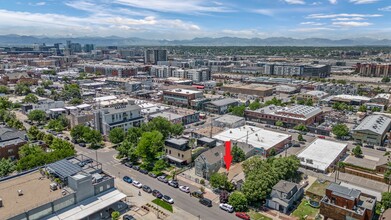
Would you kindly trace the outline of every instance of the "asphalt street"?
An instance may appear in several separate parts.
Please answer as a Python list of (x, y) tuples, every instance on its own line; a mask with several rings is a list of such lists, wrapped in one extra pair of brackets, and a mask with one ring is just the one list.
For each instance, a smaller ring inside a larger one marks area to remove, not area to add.
[[(112, 149), (101, 149), (97, 151), (75, 146), (76, 150), (81, 153), (94, 159), (98, 156), (98, 161), (102, 164), (103, 170), (111, 175), (122, 179), (126, 175), (152, 188), (159, 190), (163, 194), (167, 195), (174, 199), (174, 211), (176, 206), (190, 213), (195, 216), (199, 216), (200, 219), (206, 220), (225, 219), (223, 220), (238, 219), (235, 215), (226, 212), (220, 209), (217, 203), (213, 203), (213, 207), (209, 208), (199, 203), (198, 199), (189, 196), (190, 195), (157, 180), (153, 178), (125, 166), (115, 159), (116, 150)], [(190, 185), (186, 185), (189, 186), (191, 191), (195, 191), (199, 189)], [(180, 180), (179, 185), (185, 185)], [(130, 183), (128, 187), (134, 187)], [(146, 193), (141, 190), (142, 194)]]

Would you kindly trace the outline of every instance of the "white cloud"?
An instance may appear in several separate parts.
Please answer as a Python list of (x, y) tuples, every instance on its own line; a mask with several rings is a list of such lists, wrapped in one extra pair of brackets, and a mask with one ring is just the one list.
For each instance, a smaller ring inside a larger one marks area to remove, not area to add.
[(46, 5), (46, 2), (43, 2), (31, 3), (32, 2), (28, 3), (28, 5), (33, 6), (42, 6)]
[(374, 3), (380, 1), (378, 0), (350, 0), (351, 3), (358, 4), (369, 4)]
[(299, 28), (290, 30), (290, 31), (295, 32), (312, 32), (316, 31), (314, 32), (319, 31), (330, 31), (335, 29), (324, 27), (310, 27), (308, 28)]
[(380, 8), (377, 10), (384, 11), (391, 12), (391, 6), (385, 6), (387, 7)]
[(360, 17), (341, 17), (337, 18), (334, 18), (330, 20), (337, 21), (355, 21), (366, 20), (366, 18)]
[(309, 25), (316, 26), (320, 26), (324, 25), (324, 23), (314, 22), (303, 22), (299, 24), (304, 25)]
[(178, 13), (189, 14), (213, 12), (232, 12), (233, 10), (224, 6), (221, 2), (210, 2), (206, 0), (114, 0), (113, 3), (115, 3), (133, 7), (145, 9), (154, 11), (167, 12), (173, 12)]
[(255, 13), (260, 14), (268, 16), (273, 16), (275, 14), (275, 10), (271, 9), (257, 9), (252, 11)]
[(379, 14), (354, 14), (343, 13), (339, 14), (311, 14), (306, 17), (306, 18), (311, 19), (327, 19), (343, 17), (359, 17), (363, 18), (376, 17), (380, 17), (383, 15)]
[(372, 25), (372, 23), (366, 22), (358, 22), (352, 21), (348, 21), (346, 22), (333, 22), (332, 24), (336, 26), (345, 27), (364, 27)]
[(305, 1), (303, 0), (283, 0), (287, 3), (290, 4), (305, 4)]
[(330, 0), (328, 1), (332, 4), (337, 4), (337, 0)]

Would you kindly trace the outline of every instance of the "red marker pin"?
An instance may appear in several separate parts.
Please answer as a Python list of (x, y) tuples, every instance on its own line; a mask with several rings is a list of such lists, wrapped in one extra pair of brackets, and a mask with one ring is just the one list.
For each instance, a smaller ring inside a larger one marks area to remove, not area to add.
[(231, 141), (226, 141), (225, 144), (225, 154), (224, 159), (227, 171), (229, 171), (230, 166), (232, 161), (232, 157), (233, 158), (231, 154)]

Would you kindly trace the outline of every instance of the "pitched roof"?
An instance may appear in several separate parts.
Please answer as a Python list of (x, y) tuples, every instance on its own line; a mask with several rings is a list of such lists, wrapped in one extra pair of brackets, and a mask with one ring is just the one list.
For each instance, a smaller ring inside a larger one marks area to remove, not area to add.
[(351, 189), (347, 187), (339, 185), (335, 183), (331, 183), (327, 188), (327, 189), (332, 191), (334, 195), (335, 195), (351, 200), (359, 198), (361, 191), (360, 191), (356, 189)]
[(207, 161), (208, 164), (214, 164), (219, 161), (223, 159), (222, 158), (225, 154), (225, 146), (223, 145), (219, 145), (202, 153), (199, 157), (200, 157)]
[(391, 123), (391, 119), (385, 116), (381, 115), (370, 115), (363, 119), (361, 123), (355, 128), (353, 130), (355, 131), (368, 130), (381, 135), (388, 129), (388, 127)]
[(280, 180), (277, 184), (273, 186), (273, 189), (278, 191), (281, 192), (288, 193), (292, 191), (296, 186), (297, 188), (297, 184), (295, 183), (283, 180)]
[(224, 98), (226, 99), (222, 99), (210, 102), (210, 104), (217, 106), (223, 106), (235, 103), (237, 102), (237, 100), (230, 98)]

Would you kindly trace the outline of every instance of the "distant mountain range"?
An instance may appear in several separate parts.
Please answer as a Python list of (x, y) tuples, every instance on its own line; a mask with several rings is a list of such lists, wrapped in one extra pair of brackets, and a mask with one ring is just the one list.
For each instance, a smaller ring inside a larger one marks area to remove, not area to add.
[(0, 46), (29, 45), (36, 43), (40, 44), (45, 43), (48, 45), (52, 45), (55, 43), (64, 43), (68, 40), (78, 43), (85, 44), (94, 44), (98, 46), (160, 46), (391, 46), (391, 40), (385, 39), (380, 40), (371, 38), (359, 38), (334, 40), (323, 38), (313, 38), (299, 39), (284, 37), (272, 37), (263, 39), (259, 38), (245, 38), (229, 37), (211, 38), (207, 37), (203, 38), (195, 38), (191, 40), (155, 40), (133, 37), (129, 38), (125, 38), (113, 36), (107, 37), (75, 37), (71, 38), (63, 37), (50, 37), (32, 36), (10, 35), (0, 35)]

